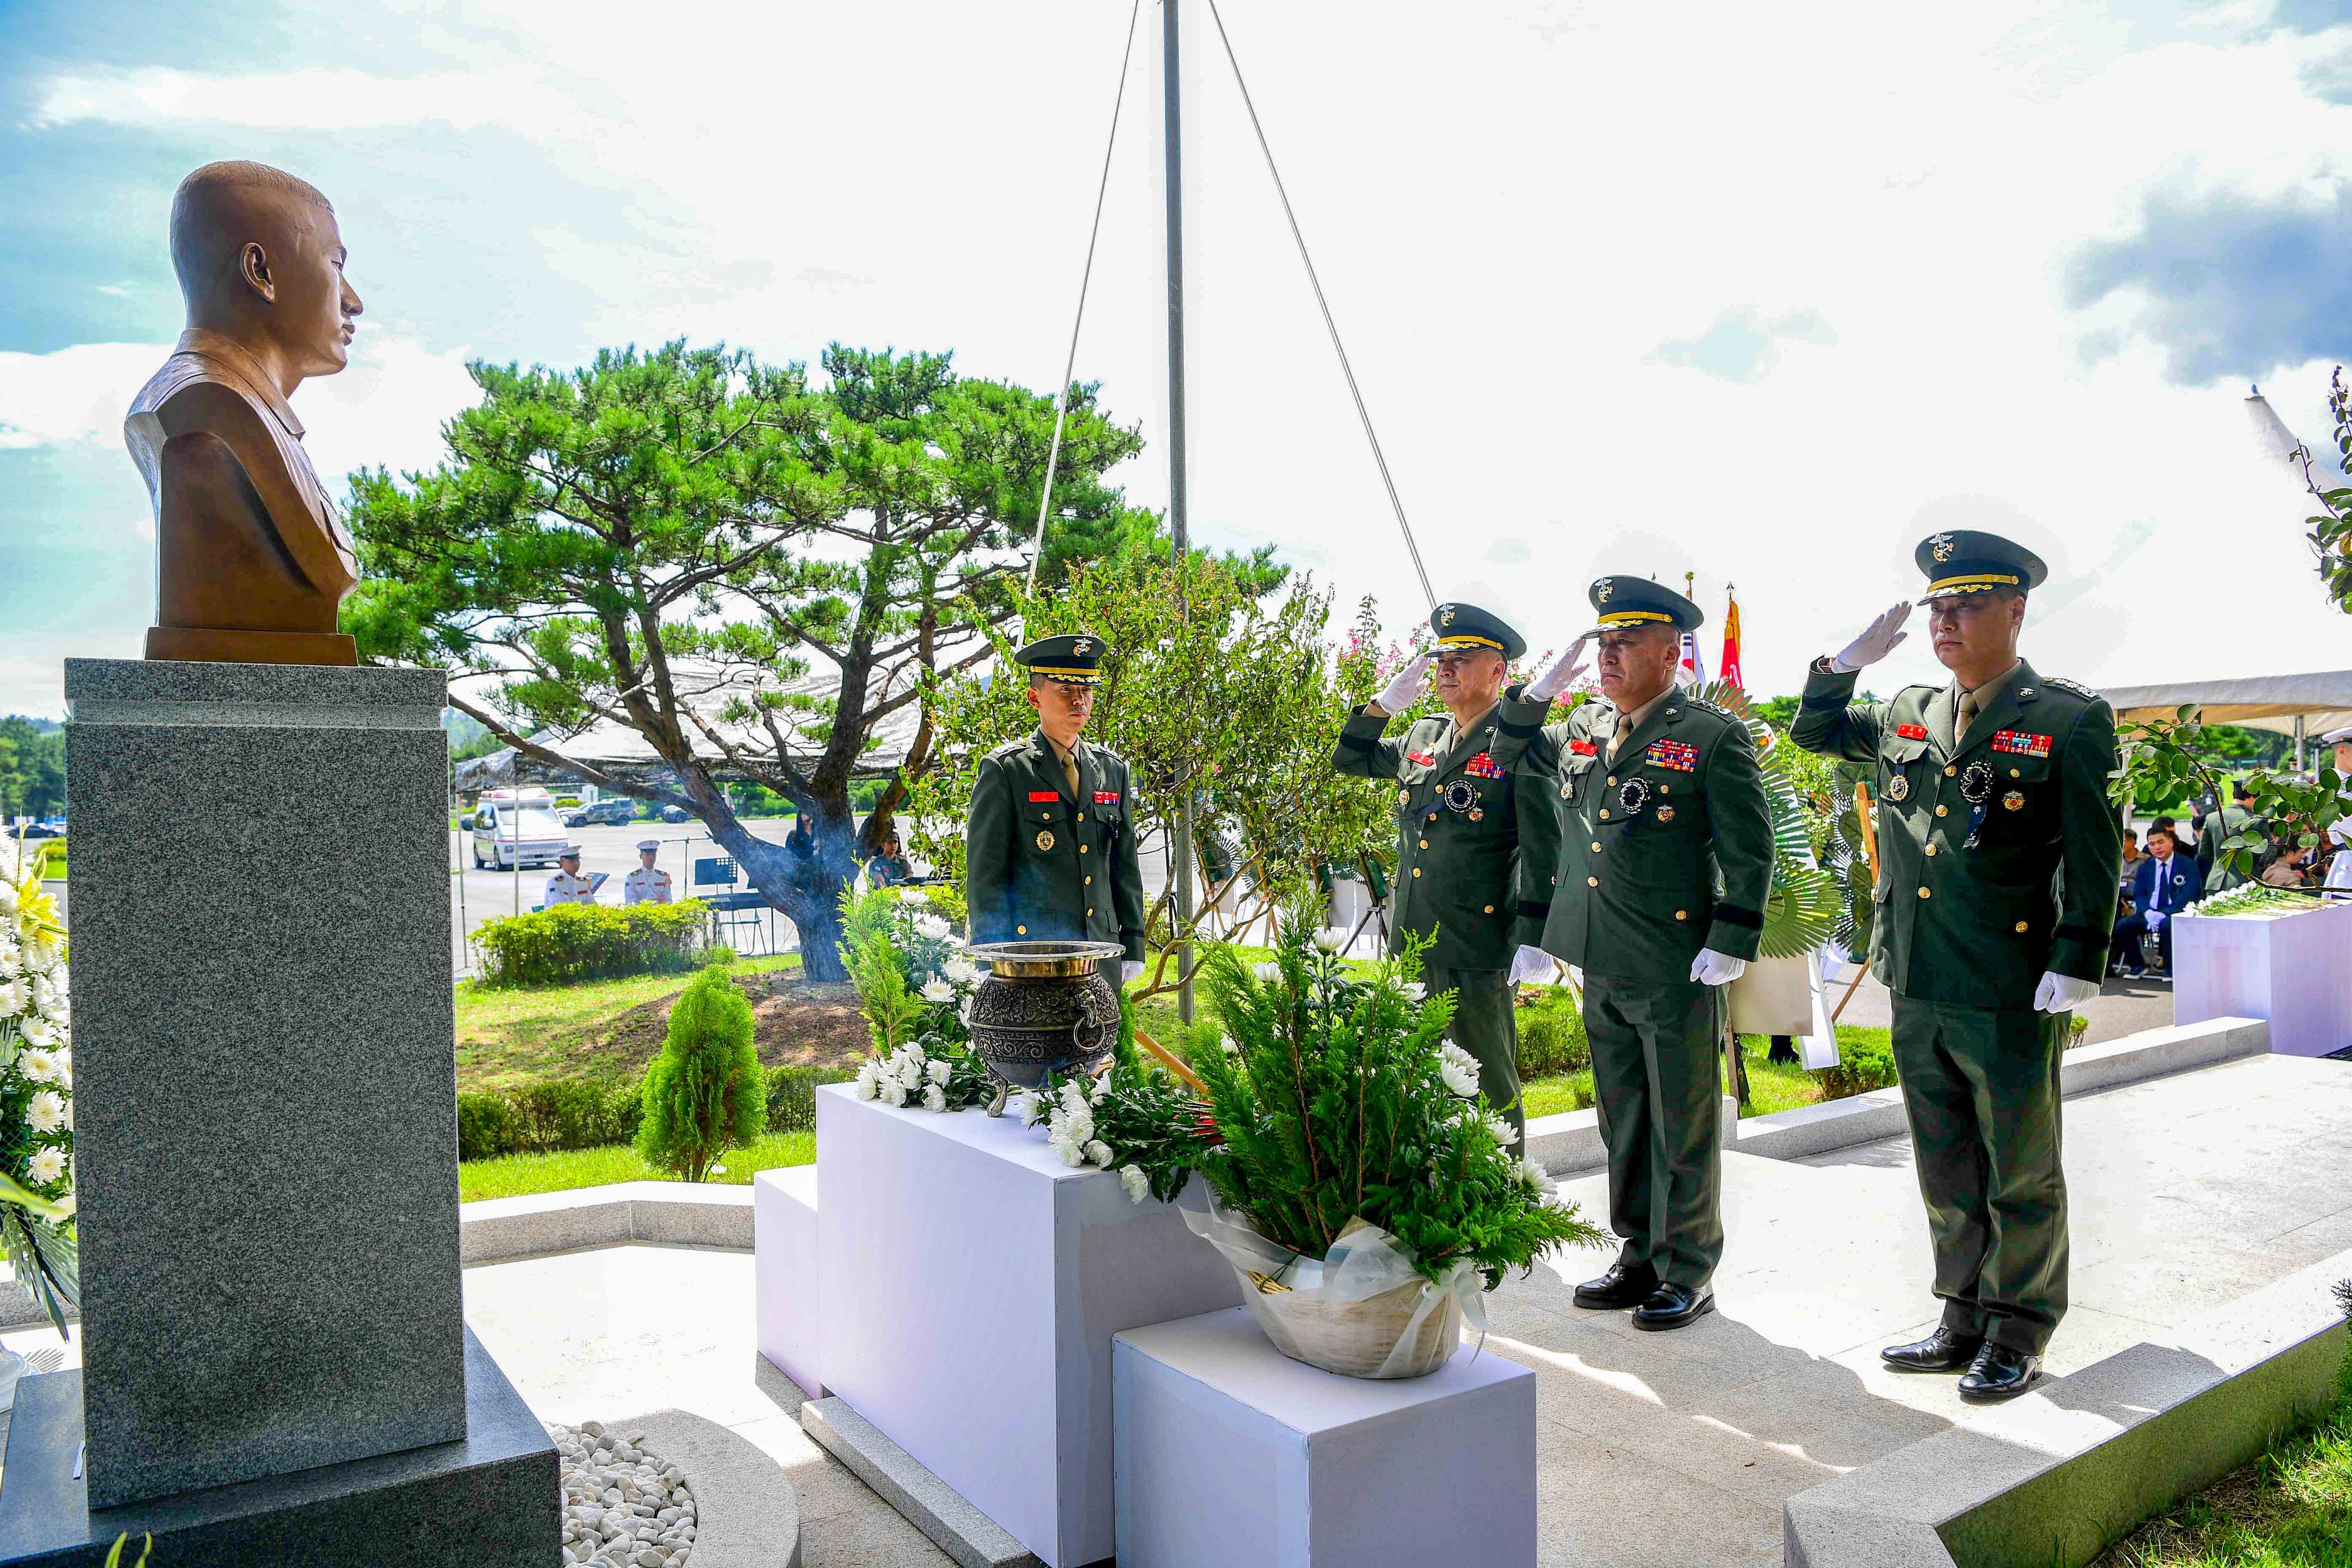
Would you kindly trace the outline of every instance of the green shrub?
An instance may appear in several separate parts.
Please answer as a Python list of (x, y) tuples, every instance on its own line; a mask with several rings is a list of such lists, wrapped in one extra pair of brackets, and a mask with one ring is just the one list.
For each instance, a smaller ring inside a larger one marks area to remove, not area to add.
[(1519, 1013), (1517, 1055), (1522, 1081), (1583, 1070), (1591, 1065), (1590, 1043), (1580, 1012), (1572, 999), (1565, 996), (1545, 998)]
[(785, 1065), (767, 1071), (765, 1091), (766, 1124), (769, 1133), (814, 1132), (815, 1125), (815, 1091), (821, 1084), (847, 1082), (855, 1076), (854, 1072), (835, 1069)]
[(1893, 1086), (1898, 1082), (1891, 1041), (1877, 1030), (1867, 1034), (1848, 1034), (1841, 1032), (1839, 1062), (1820, 1071), (1819, 1078), (1823, 1102), (1845, 1098)]
[(532, 1084), (510, 1096), (521, 1128), (517, 1152), (549, 1152), (583, 1149), (634, 1142), (642, 1119), (642, 1086), (635, 1082), (617, 1086), (588, 1081), (558, 1079)]
[(460, 1092), (457, 1097), (457, 1115), (459, 1156), (462, 1161), (489, 1158), (518, 1151), (520, 1145), (516, 1142), (517, 1122), (510, 1103), (504, 1095), (484, 1092)]
[(484, 984), (501, 986), (554, 985), (656, 973), (685, 973), (710, 961), (712, 954), (706, 945), (705, 906), (697, 899), (672, 904), (642, 904), (631, 906), (562, 904), (544, 910), (485, 921), (475, 933), (485, 959)]
[(756, 1056), (753, 1013), (722, 964), (705, 968), (673, 1004), (663, 1050), (646, 1074), (636, 1148), (648, 1164), (677, 1173), (689, 1182), (702, 1182), (728, 1147), (751, 1144), (764, 1131), (766, 1082)]

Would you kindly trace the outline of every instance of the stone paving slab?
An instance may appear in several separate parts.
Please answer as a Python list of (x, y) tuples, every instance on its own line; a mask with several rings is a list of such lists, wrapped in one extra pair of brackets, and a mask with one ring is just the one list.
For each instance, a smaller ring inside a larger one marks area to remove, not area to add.
[[(1876, 1362), (1879, 1345), (1923, 1333), (1935, 1319), (1925, 1228), (1907, 1144), (1896, 1138), (1800, 1160), (1727, 1159), (1727, 1248), (1716, 1314), (1669, 1335), (1634, 1332), (1623, 1313), (1585, 1313), (1569, 1303), (1573, 1283), (1600, 1270), (1607, 1255), (1587, 1249), (1549, 1259), (1490, 1299), (1495, 1329), (1485, 1346), (1538, 1372), (1539, 1559), (1547, 1567), (1717, 1568), (1779, 1563), (1781, 1500), (1979, 1414), (1958, 1400), (1951, 1378), (1898, 1375)], [(2261, 1056), (2069, 1100), (2064, 1110), (2078, 1300), (2054, 1340), (2047, 1364), (2060, 1375), (2176, 1327), (2221, 1296), (2242, 1295), (2343, 1249), (2352, 1233), (2352, 1064)], [(543, 1418), (571, 1421), (672, 1404), (730, 1426), (782, 1463), (799, 1494), (806, 1568), (946, 1564), (950, 1560), (808, 1438), (797, 1423), (798, 1395), (761, 1372), (754, 1351), (750, 1253), (636, 1245), (474, 1267), (466, 1270), (467, 1318)], [(1564, 1185), (1591, 1212), (1605, 1212), (1605, 1178), (1597, 1173)]]

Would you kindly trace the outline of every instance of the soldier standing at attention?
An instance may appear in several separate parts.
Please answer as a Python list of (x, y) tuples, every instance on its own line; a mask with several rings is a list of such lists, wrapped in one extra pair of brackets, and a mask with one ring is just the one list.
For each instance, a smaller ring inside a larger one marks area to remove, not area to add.
[[(1520, 900), (1519, 890), (1548, 886), (1558, 839), (1539, 728), (1550, 697), (1502, 692), (1508, 662), (1524, 653), (1524, 640), (1496, 616), (1469, 604), (1446, 602), (1432, 612), (1436, 650), (1414, 658), (1373, 701), (1351, 712), (1339, 735), (1332, 762), (1340, 772), (1395, 781), (1400, 839), (1391, 924), (1391, 953), (1411, 935), (1433, 941), (1423, 960), (1428, 990), (1457, 993), (1451, 1037), (1478, 1059), (1486, 1098), (1523, 1136), (1513, 1000), (1506, 974), (1516, 946), (1534, 937), (1546, 905)], [(1391, 717), (1419, 701), (1433, 662), (1444, 715), (1417, 719), (1400, 740), (1382, 738)]]
[(658, 840), (647, 839), (635, 843), (641, 864), (627, 873), (624, 883), (624, 904), (628, 906), (643, 903), (668, 904), (674, 901), (670, 873), (656, 868), (656, 862), (660, 845)]
[(1790, 737), (1804, 748), (1877, 766), (1880, 861), (1872, 970), (1892, 993), (1893, 1041), (1930, 1231), (1942, 1323), (1927, 1340), (1882, 1350), (1883, 1361), (1904, 1372), (1961, 1372), (1961, 1397), (1985, 1403), (2022, 1395), (2039, 1377), (2042, 1354), (2066, 1306), (2066, 1195), (2061, 1155), (2060, 1061), (2075, 1007), (2099, 991), (2120, 869), (2119, 829), (2105, 787), (2116, 761), (2112, 708), (2090, 689), (2040, 675), (2016, 653), (2028, 593), (2047, 577), (2042, 561), (2011, 540), (1979, 531), (1937, 532), (1917, 548), (1935, 656), (1954, 676), (1949, 686), (1908, 686), (1889, 701), (1850, 705), (1857, 673), (1901, 643), (1912, 604), (1897, 603), (1838, 655), (1815, 661)]
[(1722, 1251), (1718, 1052), (1725, 1019), (1719, 988), (1738, 977), (1759, 949), (1772, 863), (1772, 831), (1757, 757), (1743, 721), (1674, 690), (1681, 636), (1704, 620), (1696, 604), (1648, 579), (1612, 575), (1591, 585), (1601, 701), (1587, 704), (1544, 734), (1559, 755), (1559, 863), (1540, 941), (1543, 952), (1584, 970), (1582, 1013), (1591, 1044), (1599, 1124), (1607, 1153), (1612, 1229), (1625, 1239), (1615, 1264), (1574, 1291), (1575, 1305), (1597, 1311), (1632, 1307), (1636, 1328), (1663, 1331), (1685, 1325), (1714, 1309), (1710, 1282)]
[(998, 747), (980, 762), (968, 817), (966, 871), (971, 934), (976, 943), (1062, 940), (1112, 942), (1123, 947), (1122, 983), (1142, 974), (1144, 907), (1128, 766), (1116, 753), (1080, 739), (1091, 713), (1106, 646), (1098, 637), (1076, 634), (1036, 640), (1017, 651), (1015, 660), (1028, 669), (1027, 699), (1040, 717), (1031, 736)]
[(551, 908), (563, 904), (593, 904), (596, 883), (593, 880), (581, 874), (581, 852), (576, 846), (567, 845), (559, 855), (559, 871), (548, 879), (544, 888), (542, 907)]

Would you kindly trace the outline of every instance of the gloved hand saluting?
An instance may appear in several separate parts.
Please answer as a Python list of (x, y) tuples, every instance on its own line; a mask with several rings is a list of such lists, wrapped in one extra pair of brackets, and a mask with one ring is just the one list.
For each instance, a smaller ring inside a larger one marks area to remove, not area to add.
[(1853, 673), (1887, 656), (1908, 634), (1902, 629), (1916, 607), (1912, 601), (1906, 600), (1898, 603), (1879, 617), (1832, 661), (1832, 669), (1838, 673)]
[(2034, 1004), (2036, 1010), (2062, 1013), (2074, 1011), (2084, 1001), (2100, 992), (2099, 981), (2083, 979), (2046, 971), (2038, 988)]
[(1411, 660), (1373, 700), (1372, 706), (1382, 714), (1393, 716), (1410, 709), (1420, 698), (1426, 686), (1428, 670), (1434, 655), (1424, 652)]
[(1542, 674), (1526, 687), (1523, 695), (1526, 700), (1549, 704), (1570, 687), (1582, 669), (1585, 646), (1591, 636), (1590, 632), (1578, 636)]
[(1689, 977), (1692, 982), (1711, 986), (1724, 986), (1738, 978), (1748, 967), (1746, 960), (1721, 954), (1712, 949), (1702, 949), (1694, 961)]

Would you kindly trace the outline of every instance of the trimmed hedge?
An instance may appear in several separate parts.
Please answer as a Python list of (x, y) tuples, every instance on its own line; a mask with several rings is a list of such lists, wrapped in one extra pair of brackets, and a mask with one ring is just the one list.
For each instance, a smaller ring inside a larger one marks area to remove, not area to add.
[(484, 984), (498, 986), (554, 985), (648, 974), (691, 972), (710, 961), (714, 951), (705, 945), (705, 905), (696, 899), (672, 904), (641, 904), (628, 906), (568, 904), (483, 922), (474, 936), (485, 954)]
[[(542, 1153), (632, 1144), (635, 1139), (642, 1119), (643, 1078), (616, 1082), (551, 1079), (516, 1091), (461, 1092), (457, 1097), (457, 1127), (460, 1159), (471, 1161), (522, 1153)], [(785, 1066), (764, 1071), (768, 1132), (778, 1133), (814, 1130), (814, 1091), (819, 1084), (849, 1081), (854, 1072), (835, 1069)]]
[(1583, 1070), (1592, 1064), (1587, 1030), (1577, 1006), (1565, 997), (1549, 997), (1518, 1012), (1517, 1061), (1522, 1081)]

